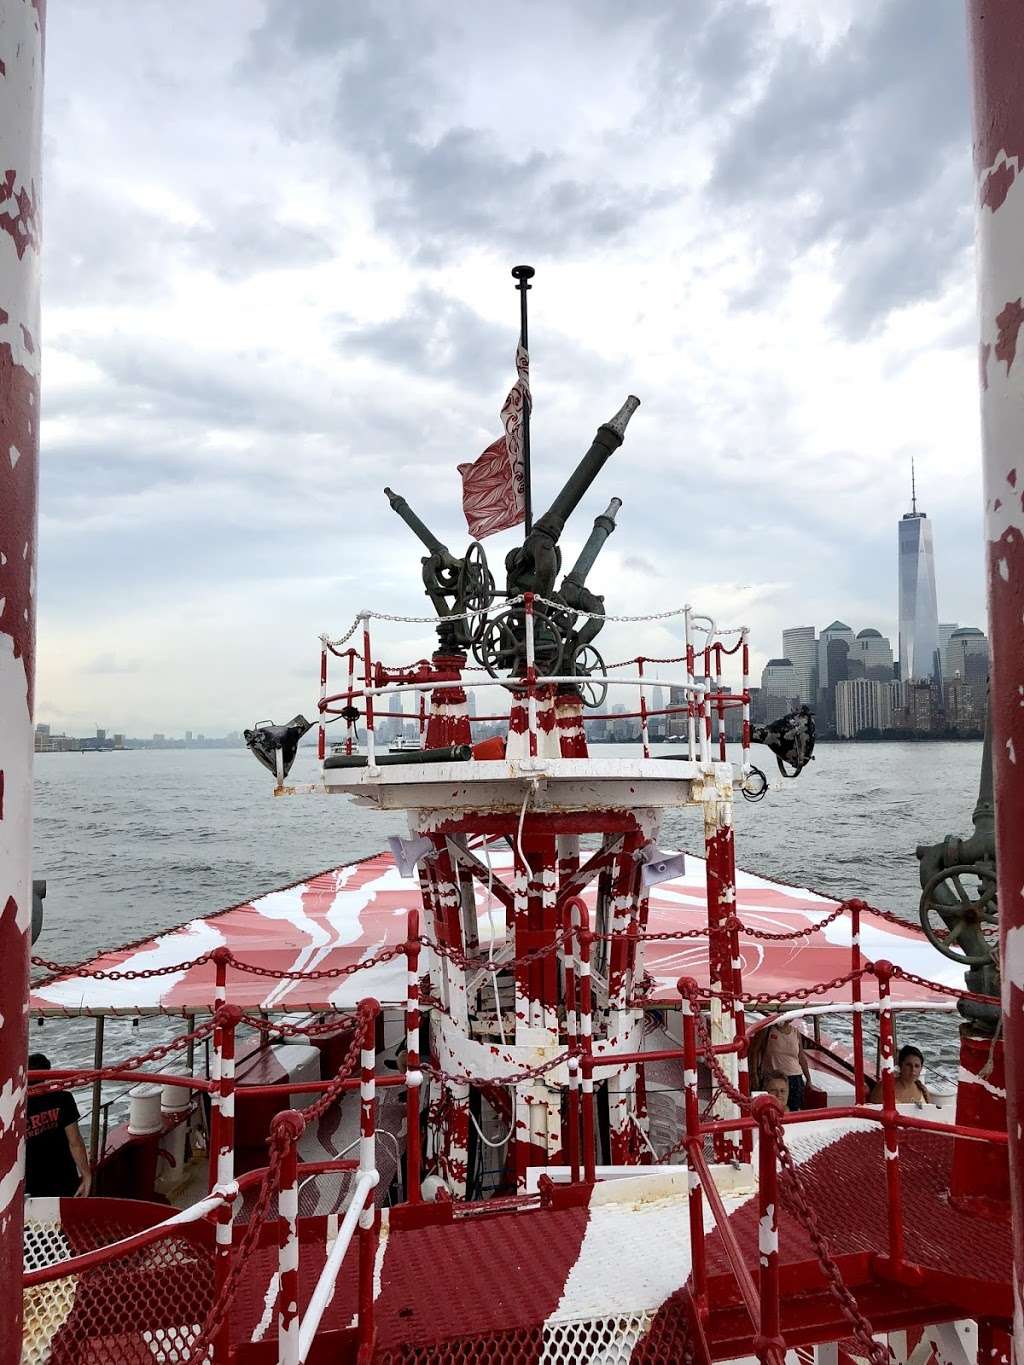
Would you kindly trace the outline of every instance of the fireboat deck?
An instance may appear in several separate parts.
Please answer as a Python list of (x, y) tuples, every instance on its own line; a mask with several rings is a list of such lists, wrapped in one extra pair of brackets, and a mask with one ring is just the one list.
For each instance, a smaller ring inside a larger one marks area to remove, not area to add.
[[(689, 1341), (699, 1359), (703, 1353), (691, 1331), (687, 1283), (691, 1267), (685, 1168), (637, 1176), (596, 1187), (589, 1206), (461, 1216), (429, 1226), (384, 1229), (376, 1266), (376, 1361), (387, 1362), (493, 1358), (480, 1350), (500, 1343), (526, 1352), (501, 1359), (586, 1359), (607, 1324), (628, 1325), (641, 1359), (675, 1359)], [(876, 1331), (966, 1317), (1010, 1315), (1011, 1246), (1007, 1221), (952, 1206), (947, 1196), (953, 1143), (947, 1136), (917, 1131), (901, 1137), (906, 1266), (891, 1270), (885, 1264), (887, 1241), (881, 1128), (865, 1120), (849, 1119), (786, 1125), (787, 1140), (821, 1231), (849, 1286), (870, 1314)], [(783, 1207), (779, 1219), (783, 1328), (790, 1346), (842, 1337), (845, 1323), (829, 1293), (806, 1227)], [(713, 1218), (705, 1203), (705, 1229), (711, 1312), (706, 1327), (709, 1357), (723, 1360), (751, 1352), (753, 1335)], [(232, 1330), (240, 1344), (272, 1333), (277, 1247), (268, 1244), (252, 1259)], [(722, 1196), (748, 1267), (758, 1265), (758, 1209), (752, 1179), (745, 1187)], [(350, 1255), (320, 1330), (327, 1334), (349, 1327), (358, 1310), (354, 1253)], [(324, 1260), (325, 1246), (313, 1237), (302, 1242), (300, 1308), (305, 1306)], [(971, 1263), (984, 1273), (965, 1273), (963, 1248), (971, 1247)]]

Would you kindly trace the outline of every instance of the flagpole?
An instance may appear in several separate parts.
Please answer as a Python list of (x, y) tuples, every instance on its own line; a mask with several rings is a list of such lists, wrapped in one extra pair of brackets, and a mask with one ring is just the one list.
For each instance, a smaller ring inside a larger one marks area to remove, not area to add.
[[(523, 407), (522, 425), (525, 511), (525, 534), (529, 535), (532, 528), (531, 448), (530, 439), (530, 401), (525, 401)], [(520, 265), (512, 268), (511, 274), (517, 281), (516, 288), (520, 294), (521, 333), (520, 340), (523, 349), (528, 352), (528, 310), (527, 293), (532, 286), (528, 282), (535, 274), (534, 267), (527, 265)]]

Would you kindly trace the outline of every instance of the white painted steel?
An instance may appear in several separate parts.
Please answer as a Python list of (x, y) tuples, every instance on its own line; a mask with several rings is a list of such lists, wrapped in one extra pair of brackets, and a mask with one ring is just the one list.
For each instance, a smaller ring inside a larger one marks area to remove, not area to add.
[(378, 1180), (378, 1172), (374, 1171), (359, 1173), (350, 1203), (312, 1295), (299, 1329), (298, 1362), (303, 1365), (311, 1348), (324, 1313), (333, 1296), (337, 1279), (354, 1232), (365, 1204)]

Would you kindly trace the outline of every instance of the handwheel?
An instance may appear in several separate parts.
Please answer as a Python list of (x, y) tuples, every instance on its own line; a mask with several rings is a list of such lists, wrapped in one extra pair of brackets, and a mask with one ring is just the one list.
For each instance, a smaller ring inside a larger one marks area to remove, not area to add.
[[(507, 674), (522, 678), (526, 670), (526, 644), (524, 614), (522, 609), (509, 609), (487, 620), (473, 645), (473, 654), (479, 664), (494, 678)], [(534, 653), (538, 677), (558, 673), (564, 648), (564, 639), (558, 627), (546, 617), (536, 615), (534, 619)]]
[(494, 600), (495, 582), (488, 566), (485, 551), (479, 542), (473, 541), (469, 546), (461, 563), (458, 588), (458, 612), (475, 613), (465, 621), (465, 638), (471, 646), (480, 638), (486, 626), (486, 614)]
[(933, 946), (950, 959), (962, 965), (981, 965), (995, 958), (998, 946), (997, 884), (993, 868), (980, 865), (958, 865), (942, 870), (929, 879), (922, 892), (919, 910), (921, 926)]
[[(579, 648), (573, 658), (570, 672), (577, 678), (599, 679), (608, 677), (604, 660), (594, 646), (588, 644)], [(591, 709), (596, 709), (603, 705), (609, 692), (607, 682), (593, 680), (579, 683), (579, 689), (585, 706)]]

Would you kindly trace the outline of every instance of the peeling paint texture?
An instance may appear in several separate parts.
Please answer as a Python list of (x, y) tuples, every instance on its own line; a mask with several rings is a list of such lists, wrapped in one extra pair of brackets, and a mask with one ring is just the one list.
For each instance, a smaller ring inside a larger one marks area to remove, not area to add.
[[(0, 794), (0, 961), (0, 1017), (5, 1021), (0, 1041), (0, 1165), (0, 1284), (17, 1284), (21, 1271), (21, 1218), (27, 989), (30, 907), (32, 717), (34, 673), (36, 507), (38, 475), (39, 350), (39, 178), (42, 80), (42, 12), (28, 0), (0, 0), (0, 259)], [(0, 1363), (17, 1362), (21, 1353), (21, 1298), (13, 1294), (0, 1321)]]
[(1024, 800), (1024, 764), (1015, 763), (1016, 753), (1024, 753), (1024, 713), (1019, 704), (1024, 677), (1024, 492), (1017, 474), (1024, 442), (1024, 358), (1018, 355), (1019, 332), (1024, 318), (1024, 183), (1019, 173), (1024, 146), (1024, 88), (1019, 77), (1024, 59), (1024, 29), (1014, 0), (969, 0), (968, 9), (974, 100), (974, 159), (977, 187), (977, 241), (984, 487), (990, 635), (992, 643), (991, 705), (997, 826), (997, 873), (1003, 956), (1004, 1027), (1016, 1286), (1015, 1340), (1018, 1359), (1024, 1352), (1024, 1323), (1020, 1311), (1020, 1278), (1024, 1268), (1024, 1151), (1020, 1142), (1021, 1098), (1019, 1086), (1024, 1074), (1024, 968), (1017, 943), (1024, 916), (1024, 843), (1019, 836)]

